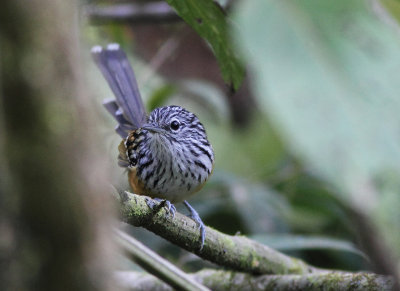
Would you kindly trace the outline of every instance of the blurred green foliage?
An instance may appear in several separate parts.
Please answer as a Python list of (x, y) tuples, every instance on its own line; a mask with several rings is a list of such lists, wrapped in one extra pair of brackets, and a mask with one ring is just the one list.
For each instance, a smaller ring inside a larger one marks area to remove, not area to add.
[(166, 85), (160, 87), (153, 91), (152, 95), (150, 97), (148, 102), (147, 107), (151, 111), (158, 107), (162, 106), (168, 98), (175, 93), (176, 90), (175, 87), (170, 84), (166, 84)]
[(313, 173), (335, 187), (340, 198), (353, 207), (372, 217), (393, 249), (400, 256), (400, 233), (392, 229), (400, 229), (400, 216), (398, 212), (400, 201), (398, 177), (400, 173), (400, 97), (400, 75), (398, 71), (400, 64), (400, 41), (397, 23), (389, 24), (392, 20), (378, 1), (343, 1), (325, 2), (309, 0), (305, 1), (262, 1), (244, 2), (237, 10), (237, 43), (241, 45), (244, 55), (253, 69), (254, 87), (258, 100), (265, 113), (271, 116), (286, 144), (294, 155), (300, 158)]
[[(387, 24), (375, 10), (365, 1), (273, 1), (241, 1), (235, 10), (233, 34), (250, 69), (253, 88), (259, 107), (247, 127), (238, 129), (231, 123), (228, 102), (223, 91), (202, 80), (182, 80), (171, 83), (158, 76), (138, 85), (149, 108), (169, 104), (178, 104), (196, 113), (205, 126), (216, 155), (214, 174), (202, 191), (189, 200), (207, 224), (227, 233), (240, 233), (261, 238), (263, 242), (306, 259), (310, 263), (325, 267), (356, 270), (368, 269), (368, 262), (354, 245), (356, 241), (353, 222), (348, 218), (347, 207), (355, 207), (371, 215), (394, 250), (400, 253), (400, 231), (400, 216), (399, 212), (400, 122), (400, 82), (397, 70), (400, 66), (400, 39), (394, 28)], [(186, 1), (187, 7), (180, 1), (168, 1), (187, 22), (210, 43), (220, 63), (225, 80), (233, 80), (236, 88), (241, 80), (239, 66), (233, 56), (237, 53), (227, 40), (225, 24), (219, 24), (224, 14), (215, 8), (207, 10), (212, 1)], [(208, 264), (144, 231), (130, 228), (146, 244), (176, 261), (178, 265), (191, 269)], [(114, 122), (110, 119), (103, 130), (110, 154), (110, 162), (115, 164), (119, 138), (112, 133)], [(125, 173), (115, 166), (117, 177), (113, 182), (120, 188), (127, 188)], [(134, 68), (139, 81), (146, 65), (134, 63)], [(111, 92), (102, 85), (97, 94), (100, 98), (111, 96)], [(105, 27), (97, 35), (107, 31), (109, 41), (114, 41), (113, 31)], [(103, 83), (100, 74), (93, 74), (93, 78)], [(121, 39), (121, 29), (114, 39)], [(229, 56), (228, 64), (221, 53)]]

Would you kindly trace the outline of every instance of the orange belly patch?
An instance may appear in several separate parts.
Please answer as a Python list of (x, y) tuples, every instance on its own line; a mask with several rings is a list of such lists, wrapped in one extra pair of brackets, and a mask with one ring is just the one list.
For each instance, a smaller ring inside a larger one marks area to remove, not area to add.
[(136, 167), (129, 169), (128, 176), (129, 183), (132, 189), (135, 194), (142, 195), (151, 196), (148, 190), (144, 187), (144, 183), (140, 181), (139, 181), (138, 177), (136, 173)]

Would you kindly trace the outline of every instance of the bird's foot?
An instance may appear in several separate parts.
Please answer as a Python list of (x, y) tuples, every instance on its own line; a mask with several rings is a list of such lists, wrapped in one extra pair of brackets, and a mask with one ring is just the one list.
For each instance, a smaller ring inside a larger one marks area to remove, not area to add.
[(201, 242), (200, 251), (201, 251), (204, 245), (205, 237), (205, 226), (196, 210), (185, 200), (186, 201), (183, 201), (184, 204), (190, 212), (191, 213), (187, 216), (189, 217), (195, 221), (200, 231), (200, 238)]
[[(146, 198), (146, 203), (150, 209), (151, 209), (157, 212), (163, 207), (165, 206), (167, 211), (167, 216), (171, 214), (172, 216), (172, 218), (174, 218), (176, 211), (176, 207), (169, 201), (164, 199), (156, 198), (152, 199), (150, 198)], [(158, 203), (157, 205), (154, 201), (157, 201)]]

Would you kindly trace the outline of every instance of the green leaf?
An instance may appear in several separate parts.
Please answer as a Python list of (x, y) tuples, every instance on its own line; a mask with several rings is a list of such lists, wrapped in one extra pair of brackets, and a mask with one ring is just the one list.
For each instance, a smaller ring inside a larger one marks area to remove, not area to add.
[(239, 88), (244, 76), (244, 70), (236, 55), (228, 35), (227, 24), (227, 20), (223, 10), (218, 4), (211, 0), (167, 0), (167, 3), (172, 6), (180, 17), (187, 23), (202, 37), (209, 42), (218, 61), (225, 82), (232, 84), (235, 90)]
[[(375, 220), (387, 239), (400, 257), (400, 232), (392, 230), (400, 228), (400, 196), (398, 192), (400, 182), (394, 178), (400, 176), (400, 40), (397, 27), (390, 25), (375, 7), (369, 7), (370, 1), (268, 0), (242, 1), (237, 8), (238, 43), (247, 57), (253, 71), (254, 89), (261, 107), (270, 117), (291, 151), (305, 162), (314, 174), (335, 185), (344, 200), (363, 211)], [(379, 1), (374, 1), (374, 5), (379, 5)]]
[(218, 181), (227, 187), (229, 195), (229, 202), (233, 204), (247, 229), (251, 233), (258, 233), (287, 231), (288, 227), (285, 218), (285, 214), (291, 211), (291, 210), (286, 200), (281, 195), (265, 185), (247, 181), (227, 172), (220, 171), (215, 173), (214, 181)]
[[(398, 22), (400, 22), (400, 1), (398, 0), (380, 0), (383, 6), (384, 5), (387, 10), (397, 21)], [(383, 11), (385, 10), (380, 10)]]
[(349, 252), (360, 256), (368, 260), (367, 256), (350, 242), (342, 240), (318, 236), (291, 235), (289, 234), (270, 234), (266, 235), (257, 235), (251, 236), (251, 238), (263, 244), (267, 245), (272, 248), (282, 251), (312, 250), (331, 250), (345, 252)]

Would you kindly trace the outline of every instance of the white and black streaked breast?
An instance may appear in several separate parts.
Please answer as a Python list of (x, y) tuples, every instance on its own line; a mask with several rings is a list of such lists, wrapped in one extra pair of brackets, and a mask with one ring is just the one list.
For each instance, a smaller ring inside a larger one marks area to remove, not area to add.
[(206, 181), (212, 172), (214, 159), (213, 149), (208, 140), (203, 126), (194, 114), (178, 106), (168, 106), (155, 109), (149, 117), (148, 124), (155, 130), (150, 130), (145, 127), (131, 133), (125, 141), (126, 153), (131, 170), (136, 172), (137, 181), (145, 193), (138, 193), (155, 197), (167, 199), (172, 202), (178, 202), (186, 199), (191, 194), (197, 192)]

